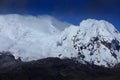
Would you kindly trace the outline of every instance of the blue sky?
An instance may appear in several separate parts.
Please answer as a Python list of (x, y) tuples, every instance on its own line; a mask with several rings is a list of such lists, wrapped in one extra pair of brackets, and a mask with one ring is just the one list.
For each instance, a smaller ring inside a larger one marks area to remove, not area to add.
[(77, 24), (84, 19), (91, 18), (98, 19), (102, 19), (106, 20), (110, 22), (120, 31), (120, 0), (0, 0), (0, 13), (3, 14), (11, 14), (16, 13), (21, 14), (35, 15), (50, 15), (55, 17), (59, 19), (60, 20), (68, 22), (73, 24)]

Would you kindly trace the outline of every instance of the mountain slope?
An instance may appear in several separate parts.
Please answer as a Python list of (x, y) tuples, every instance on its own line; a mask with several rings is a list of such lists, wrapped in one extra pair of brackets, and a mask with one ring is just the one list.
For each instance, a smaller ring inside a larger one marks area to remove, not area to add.
[(0, 16), (0, 45), (0, 51), (8, 51), (12, 52), (16, 59), (20, 57), (23, 61), (28, 61), (35, 60), (43, 58), (52, 57), (58, 57), (63, 58), (67, 57), (70, 58), (74, 58), (79, 61), (85, 64), (87, 62), (91, 64), (102, 65), (108, 67), (114, 66), (116, 64), (120, 62), (120, 37), (120, 33), (116, 30), (114, 26), (108, 22), (103, 20), (98, 20), (90, 19), (82, 21), (79, 26), (72, 25), (68, 27), (61, 31), (61, 28), (59, 31), (58, 28), (60, 25), (64, 26), (68, 26), (68, 24), (60, 22), (52, 18), (48, 17), (47, 18), (41, 17), (25, 16), (15, 15), (3, 15), (5, 16)]

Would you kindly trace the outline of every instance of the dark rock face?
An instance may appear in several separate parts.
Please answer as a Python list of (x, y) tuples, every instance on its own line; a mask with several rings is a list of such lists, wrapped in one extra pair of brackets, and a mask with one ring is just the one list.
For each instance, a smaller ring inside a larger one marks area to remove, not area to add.
[[(3, 65), (1, 66), (0, 67), (0, 80), (115, 80), (120, 80), (120, 66), (119, 64), (117, 65), (113, 68), (107, 68), (100, 66), (93, 65), (89, 64), (89, 63), (85, 65), (80, 63), (73, 59), (68, 59), (50, 58), (42, 59), (35, 61), (27, 62), (23, 62), (19, 60), (15, 60), (14, 56), (13, 56), (10, 54), (1, 54), (0, 57), (0, 65)], [(5, 65), (6, 64), (8, 65)], [(4, 65), (6, 66), (3, 66)]]
[(111, 45), (115, 51), (116, 50), (119, 51), (120, 49), (120, 45), (119, 44), (120, 42), (118, 40), (114, 39), (113, 41), (112, 39)]
[(12, 70), (10, 69), (15, 68), (19, 65), (20, 61), (21, 60), (16, 60), (13, 55), (9, 52), (0, 52), (0, 73), (4, 72), (5, 71)]

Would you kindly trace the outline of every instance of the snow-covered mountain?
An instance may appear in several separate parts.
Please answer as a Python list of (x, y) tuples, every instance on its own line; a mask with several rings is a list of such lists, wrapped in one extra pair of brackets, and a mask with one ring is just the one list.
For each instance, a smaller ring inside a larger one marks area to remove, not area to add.
[[(98, 65), (102, 65), (108, 67), (108, 66), (112, 66), (120, 62), (120, 33), (116, 30), (114, 26), (108, 22), (103, 20), (99, 20), (89, 19), (82, 21), (79, 26), (71, 25), (70, 24), (61, 22), (53, 18), (48, 16), (46, 17), (40, 17), (42, 16), (36, 17), (30, 16), (10, 15), (1, 15), (0, 18), (0, 51), (9, 51), (13, 53), (13, 54), (16, 58), (21, 57), (22, 60), (25, 61), (35, 60), (48, 57), (57, 57), (64, 58), (66, 57), (71, 58), (75, 58), (83, 63), (89, 62), (89, 63)], [(63, 27), (68, 27), (66, 28), (63, 31)], [(62, 26), (62, 28), (59, 27)]]
[[(107, 66), (112, 66), (120, 62), (120, 33), (116, 30), (114, 26), (106, 21), (102, 20), (87, 19), (87, 20), (82, 21), (79, 26), (75, 26), (73, 25), (66, 29), (61, 33), (61, 40), (58, 42), (62, 44), (62, 45), (58, 47), (62, 49), (64, 54), (62, 54), (63, 56), (76, 57), (79, 61), (86, 62), (86, 61), (91, 63), (92, 64)], [(69, 53), (69, 55), (65, 55)]]

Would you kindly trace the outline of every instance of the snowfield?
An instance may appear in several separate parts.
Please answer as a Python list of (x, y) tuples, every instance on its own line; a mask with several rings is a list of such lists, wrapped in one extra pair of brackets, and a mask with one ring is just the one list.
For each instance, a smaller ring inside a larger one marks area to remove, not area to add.
[(52, 17), (48, 16), (37, 16), (39, 17), (31, 16), (24, 16), (13, 14), (9, 15), (0, 15), (0, 51), (8, 51), (12, 52), (16, 59), (20, 57), (23, 61), (28, 61), (35, 60), (43, 58), (52, 57), (57, 57), (64, 58), (66, 57), (71, 58), (75, 58), (83, 63), (88, 62), (92, 64), (107, 66), (112, 66), (120, 62), (120, 34), (113, 25), (106, 21), (102, 20), (89, 19), (81, 21), (79, 26), (74, 25), (63, 22), (60, 21)]

